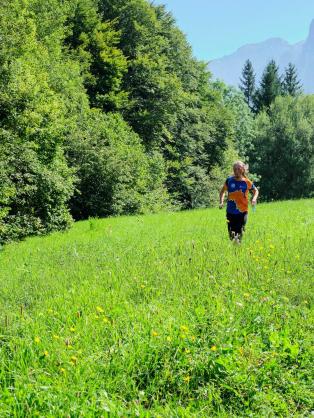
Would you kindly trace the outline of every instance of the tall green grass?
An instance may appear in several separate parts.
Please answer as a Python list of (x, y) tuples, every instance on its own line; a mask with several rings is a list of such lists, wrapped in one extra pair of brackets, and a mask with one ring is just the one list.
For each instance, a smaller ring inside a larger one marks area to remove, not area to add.
[(117, 416), (166, 417), (236, 417), (309, 416), (313, 407), (313, 317), (311, 309), (313, 300), (313, 200), (260, 204), (255, 214), (251, 212), (242, 246), (235, 246), (228, 239), (224, 212), (214, 209), (136, 217), (126, 217), (78, 222), (68, 233), (59, 233), (6, 246), (0, 253), (0, 301), (0, 417), (113, 417)]

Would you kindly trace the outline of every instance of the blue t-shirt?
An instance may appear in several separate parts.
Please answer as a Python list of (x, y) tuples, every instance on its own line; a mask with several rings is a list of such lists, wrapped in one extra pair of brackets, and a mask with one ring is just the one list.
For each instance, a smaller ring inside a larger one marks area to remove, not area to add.
[(242, 214), (248, 212), (248, 192), (252, 190), (256, 189), (255, 185), (248, 179), (244, 177), (242, 180), (236, 180), (234, 176), (229, 176), (224, 185), (224, 190), (228, 192), (227, 213), (234, 214)]

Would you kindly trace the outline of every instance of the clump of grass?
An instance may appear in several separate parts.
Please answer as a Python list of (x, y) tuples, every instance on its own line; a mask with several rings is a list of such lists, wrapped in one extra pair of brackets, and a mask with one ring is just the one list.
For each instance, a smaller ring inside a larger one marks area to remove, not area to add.
[(7, 246), (0, 254), (1, 311), (0, 316), (0, 409), (2, 417), (21, 416), (183, 416), (308, 416), (312, 408), (313, 354), (310, 337), (313, 330), (312, 297), (313, 200), (261, 204), (256, 213), (250, 215), (248, 227), (241, 246), (234, 246), (228, 241), (224, 215), (215, 209), (137, 217), (128, 217), (80, 222), (70, 231)]

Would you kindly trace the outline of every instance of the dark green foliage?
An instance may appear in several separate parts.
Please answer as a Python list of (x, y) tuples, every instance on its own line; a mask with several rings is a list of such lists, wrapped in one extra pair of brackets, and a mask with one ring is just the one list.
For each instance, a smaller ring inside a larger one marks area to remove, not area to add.
[(70, 138), (67, 148), (67, 158), (71, 166), (77, 167), (77, 174), (80, 180), (77, 186), (77, 190), (71, 201), (71, 211), (76, 219), (83, 219), (92, 216), (101, 217), (116, 214), (125, 214), (140, 213), (159, 210), (168, 205), (169, 197), (163, 185), (164, 177), (163, 161), (156, 153), (148, 157), (145, 153), (138, 136), (130, 129), (120, 116), (111, 114), (105, 116), (96, 110), (86, 115)]
[(296, 96), (302, 93), (302, 87), (300, 82), (298, 79), (297, 71), (295, 66), (291, 63), (290, 62), (288, 66), (285, 70), (284, 78), (282, 84), (282, 93), (285, 95)]
[(72, 222), (67, 203), (73, 191), (73, 174), (64, 161), (62, 146), (66, 130), (66, 110), (62, 99), (52, 88), (47, 69), (53, 57), (47, 46), (36, 39), (36, 25), (26, 1), (22, 6), (17, 2), (13, 2), (2, 8), (1, 25), (2, 44), (0, 53), (1, 61), (0, 105), (2, 110), (0, 122), (0, 162), (2, 183), (1, 188), (1, 200), (4, 205), (1, 211), (1, 242), (37, 233), (42, 233), (65, 228)]
[(242, 71), (242, 77), (240, 81), (241, 82), (240, 87), (240, 88), (244, 95), (247, 104), (252, 111), (254, 109), (254, 105), (255, 85), (255, 75), (253, 67), (252, 62), (248, 59), (245, 64)]
[(229, 117), (219, 97), (210, 86), (210, 75), (206, 70), (205, 64), (198, 62), (193, 58), (191, 49), (182, 33), (175, 27), (173, 17), (161, 6), (154, 7), (143, 0), (133, 0), (129, 2), (103, 0), (98, 3), (102, 17), (113, 19), (121, 36), (119, 45), (128, 60), (128, 72), (124, 75), (123, 88), (128, 94), (129, 102), (123, 113), (124, 117), (140, 137), (148, 153), (158, 148), (166, 162), (167, 171), (166, 184), (171, 195), (179, 206), (187, 208), (198, 206), (207, 206), (211, 186), (209, 174), (215, 164), (221, 164), (224, 159), (223, 154), (227, 147), (228, 138), (230, 134)]
[(71, 30), (70, 34), (65, 41), (69, 46), (79, 60), (84, 71), (84, 81), (92, 106), (96, 106), (101, 108), (105, 111), (115, 110), (125, 106), (127, 99), (127, 93), (121, 90), (122, 77), (127, 70), (127, 60), (118, 46), (120, 39), (120, 34), (115, 28), (114, 22), (102, 21), (97, 9), (97, 2), (93, 0), (76, 0), (73, 5), (73, 10), (71, 15), (68, 19), (67, 24)]
[(314, 98), (310, 96), (296, 98), (288, 97), (277, 98), (267, 114), (263, 112), (257, 117), (257, 133), (254, 141), (255, 149), (251, 154), (252, 169), (261, 176), (260, 183), (261, 197), (268, 200), (273, 199), (287, 199), (313, 196), (314, 189), (313, 156), (314, 134)]
[(256, 92), (255, 99), (255, 108), (258, 113), (262, 110), (268, 110), (271, 104), (275, 99), (278, 96), (282, 93), (280, 76), (279, 75), (279, 70), (274, 60), (271, 60), (264, 70), (260, 84), (260, 85)]
[(2, 209), (0, 213), (0, 239), (1, 243), (34, 234), (40, 234), (67, 228), (71, 223), (72, 219), (68, 211), (67, 203), (73, 191), (73, 174), (65, 163), (61, 150), (57, 151), (54, 160), (47, 163), (39, 161), (35, 143), (23, 142), (9, 134), (2, 133), (0, 140), (0, 151), (1, 155), (0, 168), (1, 185), (0, 190)]

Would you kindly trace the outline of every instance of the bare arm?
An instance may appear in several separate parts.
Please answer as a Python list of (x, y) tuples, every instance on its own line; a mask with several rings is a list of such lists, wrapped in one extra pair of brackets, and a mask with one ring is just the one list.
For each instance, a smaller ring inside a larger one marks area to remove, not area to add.
[(255, 206), (257, 202), (257, 200), (259, 193), (257, 188), (254, 188), (252, 191), (253, 196), (251, 202), (252, 206)]
[(226, 189), (225, 191), (225, 185), (224, 185), (221, 190), (219, 196), (219, 208), (222, 209), (224, 204), (224, 198)]

